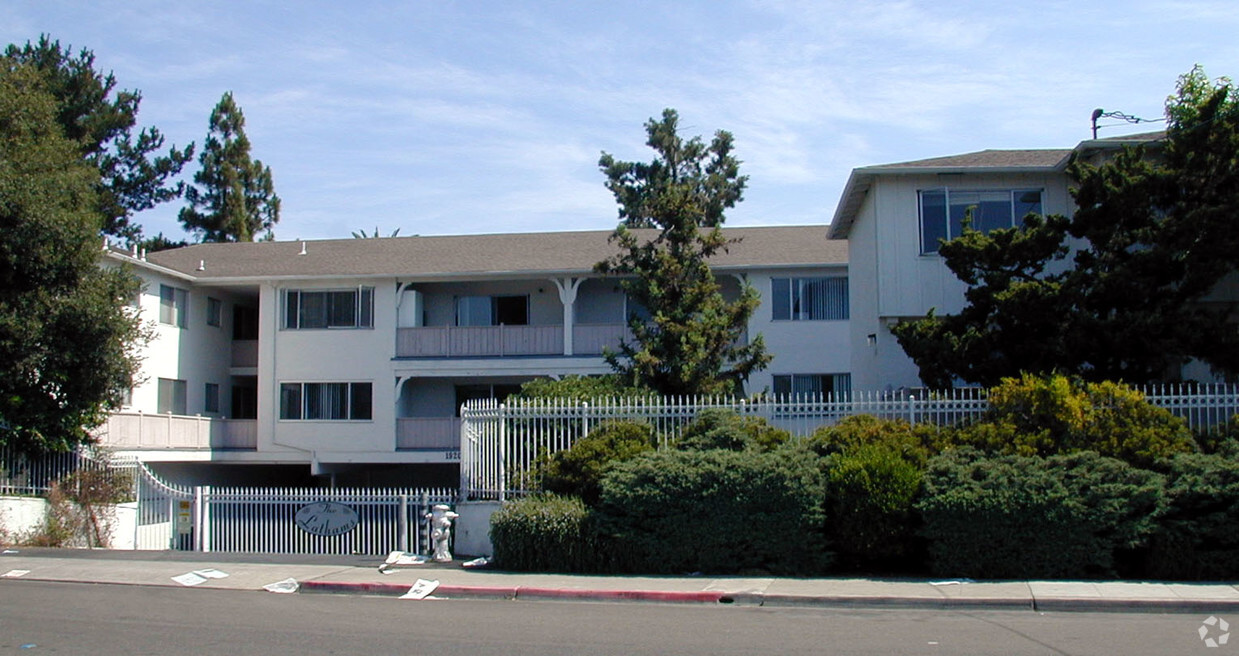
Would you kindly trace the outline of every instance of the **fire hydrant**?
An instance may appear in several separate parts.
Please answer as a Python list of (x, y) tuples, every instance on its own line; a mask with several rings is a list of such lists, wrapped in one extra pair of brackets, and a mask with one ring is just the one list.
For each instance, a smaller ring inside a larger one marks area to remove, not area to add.
[(431, 533), (431, 542), (433, 546), (433, 559), (437, 562), (449, 562), (453, 559), (449, 549), (451, 533), (452, 520), (458, 518), (458, 514), (450, 510), (449, 506), (442, 504), (437, 504), (432, 507), (432, 512), (426, 513), (424, 517), (430, 521)]

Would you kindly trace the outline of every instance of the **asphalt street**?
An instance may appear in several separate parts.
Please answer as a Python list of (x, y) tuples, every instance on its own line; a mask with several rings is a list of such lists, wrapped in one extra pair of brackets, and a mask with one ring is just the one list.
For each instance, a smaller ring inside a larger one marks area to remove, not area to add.
[[(280, 595), (254, 591), (0, 580), (0, 654), (288, 654), (512, 654), (516, 655), (551, 654), (829, 654), (1223, 654), (1239, 650), (1239, 644), (1208, 648), (1198, 633), (1206, 616), (1184, 614), (934, 610), (912, 609), (872, 610), (639, 603), (442, 600), (415, 601), (354, 595)], [(1220, 635), (1217, 623), (1207, 626), (1214, 638)]]

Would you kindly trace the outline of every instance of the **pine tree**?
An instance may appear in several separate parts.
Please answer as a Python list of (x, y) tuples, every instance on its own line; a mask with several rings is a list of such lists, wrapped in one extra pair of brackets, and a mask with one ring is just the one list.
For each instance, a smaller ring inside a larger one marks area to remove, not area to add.
[(210, 115), (209, 130), (199, 161), (201, 169), (194, 175), (194, 183), (184, 193), (189, 205), (181, 210), (179, 218), (185, 229), (195, 235), (203, 242), (237, 242), (254, 241), (259, 232), (265, 232), (263, 239), (273, 239), (273, 227), (279, 221), (280, 199), (275, 195), (271, 170), (258, 160), (251, 160), (250, 153), (251, 146), (244, 130), (245, 121), (242, 111), (235, 103), (231, 92), (226, 92)]
[[(1077, 183), (1072, 192), (1077, 208), (1072, 217), (1034, 217), (1023, 227), (982, 234), (972, 230), (939, 248), (946, 264), (967, 285), (967, 304), (961, 313), (902, 323), (892, 329), (906, 353), (917, 363), (923, 382), (934, 387), (950, 387), (954, 378), (987, 385), (1024, 373), (1065, 373), (1091, 380), (1120, 380), (1136, 384), (1165, 380), (1193, 357), (1228, 375), (1239, 375), (1239, 338), (1226, 303), (1209, 302), (1209, 295), (1235, 267), (1234, 255), (1239, 248), (1239, 100), (1229, 79), (1211, 81), (1199, 67), (1179, 78), (1177, 93), (1167, 100), (1168, 127), (1164, 141), (1123, 151), (1098, 166), (1074, 159), (1066, 171)], [(1069, 238), (1079, 245), (1068, 251)], [(1066, 266), (1050, 267), (1060, 259)]]
[(627, 319), (634, 340), (622, 342), (619, 353), (610, 352), (605, 355), (612, 369), (634, 383), (667, 395), (736, 393), (751, 373), (765, 367), (771, 359), (759, 334), (744, 345), (747, 322), (761, 301), (756, 291), (744, 281), (739, 299), (727, 301), (707, 262), (734, 242), (724, 237), (719, 227), (724, 221), (724, 212), (741, 200), (748, 177), (739, 175), (739, 162), (732, 154), (732, 135), (720, 130), (708, 146), (697, 136), (685, 142), (678, 134), (678, 114), (667, 108), (659, 122), (651, 118), (646, 124), (647, 144), (658, 153), (652, 163), (622, 162), (603, 152), (599, 164), (620, 207), (619, 216), (623, 220), (611, 237), (621, 253), (596, 265), (596, 271), (623, 277), (621, 284), (632, 300), (649, 314), (644, 317), (635, 313)]
[(95, 70), (95, 55), (83, 48), (75, 57), (69, 48), (43, 34), (37, 43), (27, 42), (24, 46), (8, 45), (2, 57), (12, 63), (33, 66), (44, 79), (44, 89), (53, 96), (56, 104), (54, 115), (66, 138), (75, 143), (81, 157), (100, 171), (95, 184), (99, 210), (103, 216), (101, 232), (134, 243), (141, 240), (141, 227), (131, 222), (134, 214), (180, 197), (184, 184), (171, 182), (193, 155), (194, 147), (192, 143), (182, 150), (172, 147), (163, 155), (156, 155), (166, 141), (158, 129), (150, 127), (134, 133), (141, 94), (137, 91), (116, 89), (117, 82), (111, 73), (103, 74)]

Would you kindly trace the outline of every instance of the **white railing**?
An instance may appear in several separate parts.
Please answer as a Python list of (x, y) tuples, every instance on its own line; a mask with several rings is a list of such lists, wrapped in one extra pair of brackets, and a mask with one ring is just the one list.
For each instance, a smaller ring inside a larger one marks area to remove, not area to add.
[(397, 418), (396, 449), (440, 449), (455, 450), (459, 448), (459, 434), (460, 419), (453, 417), (433, 418)]
[(126, 450), (143, 449), (255, 449), (257, 444), (257, 420), (225, 419), (208, 417), (165, 414), (136, 413), (114, 413), (95, 433), (101, 444), (110, 448)]
[(231, 342), (231, 367), (256, 367), (258, 360), (258, 340), (235, 340)]
[(631, 333), (626, 324), (577, 324), (573, 330), (573, 350), (575, 355), (595, 355), (603, 353), (607, 349), (617, 351), (622, 340), (631, 339)]
[(130, 464), (115, 462), (106, 457), (101, 457), (90, 448), (83, 448), (75, 451), (37, 454), (27, 454), (6, 445), (0, 445), (0, 495), (42, 495), (48, 492), (52, 483), (81, 470), (100, 470), (119, 464)]
[[(456, 492), (448, 489), (403, 489), (249, 488), (197, 487), (195, 503), (202, 509), (195, 516), (193, 542), (200, 551), (228, 552), (380, 555), (396, 550), (426, 553), (430, 543), (425, 515), (435, 503), (456, 503)], [(312, 534), (297, 526), (296, 513), (306, 505), (325, 501), (343, 504), (357, 513), (357, 526), (340, 535), (326, 536)]]
[(563, 343), (563, 327), (558, 325), (530, 326), (501, 326), (448, 326), (401, 328), (397, 329), (397, 357), (463, 357), (541, 355), (562, 355), (564, 350)]
[[(801, 397), (785, 399), (661, 398), (604, 399), (586, 403), (527, 398), (505, 406), (493, 400), (469, 401), (461, 410), (461, 498), (505, 498), (506, 494), (522, 491), (522, 482), (540, 456), (566, 449), (601, 421), (621, 419), (648, 422), (664, 440), (673, 439), (702, 409), (727, 408), (747, 416), (761, 417), (797, 437), (809, 436), (821, 426), (833, 425), (846, 416), (865, 414), (885, 418), (903, 418), (912, 423), (951, 425), (978, 416), (988, 408), (987, 389), (963, 388), (941, 392), (854, 392), (838, 397)], [(1239, 411), (1239, 385), (1153, 386), (1141, 389), (1148, 401), (1184, 419), (1192, 430), (1203, 431), (1226, 426)]]

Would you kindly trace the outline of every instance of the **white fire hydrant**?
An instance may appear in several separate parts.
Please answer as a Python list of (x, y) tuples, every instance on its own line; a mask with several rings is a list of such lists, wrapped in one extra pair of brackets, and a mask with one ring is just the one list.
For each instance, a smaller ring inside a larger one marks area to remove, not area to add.
[(453, 559), (449, 549), (452, 521), (460, 516), (454, 512), (447, 505), (437, 504), (432, 507), (432, 512), (426, 513), (424, 517), (430, 521), (431, 533), (431, 542), (433, 546), (433, 559), (437, 562), (449, 562)]

